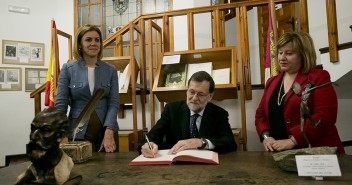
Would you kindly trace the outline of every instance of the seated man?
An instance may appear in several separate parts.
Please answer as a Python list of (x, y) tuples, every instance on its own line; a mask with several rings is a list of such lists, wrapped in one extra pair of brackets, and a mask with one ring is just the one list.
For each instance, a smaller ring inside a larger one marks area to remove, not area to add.
[(27, 147), (27, 153), (32, 163), (25, 172), (18, 177), (15, 184), (64, 184), (79, 184), (81, 180), (81, 175), (69, 180), (70, 174), (74, 164), (71, 158), (59, 148), (60, 143), (67, 133), (69, 125), (67, 115), (53, 107), (49, 107), (36, 115), (31, 124), (30, 141)]
[(171, 148), (168, 154), (176, 153), (188, 149), (204, 149), (213, 150), (219, 152), (235, 151), (237, 147), (228, 119), (228, 112), (210, 102), (214, 94), (215, 85), (211, 76), (206, 71), (199, 71), (192, 75), (188, 82), (187, 100), (169, 103), (166, 105), (161, 117), (147, 135), (151, 143), (151, 148), (144, 139), (138, 148), (138, 150), (146, 157), (152, 157), (156, 155), (159, 147), (163, 144), (164, 136), (166, 140), (166, 144), (165, 148)]

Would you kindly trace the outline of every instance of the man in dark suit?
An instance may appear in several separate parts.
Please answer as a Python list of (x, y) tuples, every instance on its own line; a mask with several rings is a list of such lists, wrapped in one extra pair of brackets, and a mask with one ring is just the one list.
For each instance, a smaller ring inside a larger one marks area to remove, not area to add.
[[(165, 107), (161, 117), (147, 135), (151, 145), (150, 147), (144, 139), (138, 148), (140, 153), (141, 153), (146, 157), (152, 157), (157, 154), (159, 146), (165, 145), (165, 148), (170, 149), (169, 154), (179, 152), (188, 149), (204, 149), (213, 150), (219, 152), (235, 151), (237, 147), (228, 119), (228, 112), (222, 108), (210, 102), (214, 94), (215, 85), (211, 76), (206, 71), (199, 71), (192, 75), (188, 82), (187, 100), (169, 103)], [(198, 114), (195, 118), (194, 114)]]

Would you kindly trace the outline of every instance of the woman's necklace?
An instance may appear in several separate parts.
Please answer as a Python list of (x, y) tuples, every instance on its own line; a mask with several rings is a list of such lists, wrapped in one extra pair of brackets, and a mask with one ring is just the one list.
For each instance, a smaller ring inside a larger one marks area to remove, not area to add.
[(281, 106), (283, 100), (286, 95), (287, 92), (282, 95), (281, 100), (280, 98), (281, 92), (283, 85), (284, 81), (284, 77), (282, 80), (282, 83), (281, 83), (278, 95), (277, 102), (278, 106)]

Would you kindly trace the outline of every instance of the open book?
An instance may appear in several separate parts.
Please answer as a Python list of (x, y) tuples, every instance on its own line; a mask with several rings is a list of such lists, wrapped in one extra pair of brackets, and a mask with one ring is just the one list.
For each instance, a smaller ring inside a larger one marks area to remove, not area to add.
[(215, 152), (207, 150), (184, 150), (175, 154), (168, 155), (168, 149), (166, 150), (159, 150), (157, 155), (153, 158), (147, 158), (142, 155), (141, 155), (134, 159), (128, 164), (131, 165), (137, 165), (135, 166), (144, 165), (159, 165), (176, 163), (178, 161), (187, 162), (200, 163), (215, 164), (219, 164), (218, 152)]

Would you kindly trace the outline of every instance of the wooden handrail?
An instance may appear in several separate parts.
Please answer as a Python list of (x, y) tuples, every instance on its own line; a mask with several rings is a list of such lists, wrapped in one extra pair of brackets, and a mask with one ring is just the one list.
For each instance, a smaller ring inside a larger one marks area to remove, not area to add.
[[(239, 69), (240, 73), (241, 107), (243, 145), (244, 150), (246, 150), (247, 137), (246, 128), (245, 99), (252, 99), (252, 93), (251, 89), (249, 49), (248, 33), (247, 12), (249, 8), (257, 6), (265, 5), (269, 2), (266, 0), (254, 0), (252, 1), (247, 1), (235, 2), (228, 4), (224, 4), (213, 6), (201, 7), (177, 10), (174, 10), (166, 12), (142, 15), (132, 21), (133, 25), (141, 24), (147, 21), (151, 24), (156, 24), (152, 20), (158, 19), (162, 20), (163, 29), (162, 33), (163, 37), (163, 41), (162, 43), (164, 52), (173, 51), (173, 36), (171, 36), (170, 26), (172, 26), (169, 20), (176, 16), (187, 16), (188, 45), (188, 49), (194, 49), (194, 15), (202, 13), (213, 13), (214, 27), (214, 47), (219, 47), (224, 46), (224, 42), (220, 39), (224, 39), (224, 33), (220, 31), (224, 29), (224, 24), (225, 14), (221, 13), (221, 11), (232, 10), (241, 10), (238, 12), (235, 13), (240, 17), (241, 21), (236, 21), (236, 26), (239, 30), (238, 41), (240, 42), (237, 47), (239, 55), (238, 60), (240, 67)], [(116, 40), (116, 47), (120, 47), (120, 49), (116, 48), (116, 50), (121, 50), (122, 44), (121, 40), (117, 42), (121, 37), (121, 35), (127, 32), (130, 25), (127, 25), (104, 41), (103, 47), (106, 47)], [(287, 3), (299, 1), (301, 4), (305, 4), (307, 0), (274, 0), (275, 3)], [(149, 64), (149, 78), (151, 78), (154, 67)], [(150, 41), (148, 43), (150, 52), (154, 42)], [(133, 40), (130, 40), (130, 53), (132, 52), (131, 48), (133, 48)], [(151, 117), (151, 124), (155, 123), (154, 114)], [(141, 33), (145, 33), (145, 28), (141, 26)], [(160, 102), (160, 109), (162, 112), (163, 106), (163, 102)], [(153, 112), (154, 107), (151, 107), (151, 112)], [(306, 18), (302, 16), (302, 20), (306, 20)], [(152, 60), (151, 55), (148, 60)], [(153, 102), (154, 105), (154, 99), (150, 98)], [(152, 83), (154, 80), (149, 79)], [(130, 39), (134, 37), (130, 35)], [(150, 87), (154, 86), (150, 83)], [(151, 91), (150, 90), (152, 96), (152, 89)]]
[[(172, 30), (172, 21), (170, 21), (173, 17), (183, 15), (187, 16), (188, 32), (189, 39), (188, 43), (189, 49), (194, 48), (194, 15), (204, 13), (214, 13), (214, 46), (219, 47), (224, 46), (224, 41), (221, 40), (224, 34), (223, 32), (225, 16), (222, 12), (228, 10), (232, 11), (236, 10), (236, 15), (240, 16), (242, 20), (236, 22), (237, 29), (241, 31), (239, 32), (247, 36), (241, 39), (241, 43), (237, 46), (239, 53), (239, 58), (238, 58), (240, 74), (241, 105), (242, 113), (242, 133), (244, 145), (246, 144), (246, 126), (245, 103), (244, 99), (251, 99), (251, 93), (250, 64), (249, 53), (247, 13), (248, 9), (253, 7), (265, 5), (269, 2), (266, 0), (254, 0), (252, 1), (244, 1), (218, 5), (185, 9), (178, 10), (174, 10), (166, 12), (142, 15), (136, 18), (130, 23), (103, 41), (103, 48), (110, 46), (113, 42), (117, 42), (114, 48), (114, 56), (123, 56), (123, 47), (122, 35), (130, 31), (130, 37), (128, 46), (132, 64), (130, 67), (133, 68), (135, 64), (133, 54), (135, 45), (133, 31), (136, 31), (141, 38), (138, 44), (140, 48), (140, 61), (142, 62), (141, 75), (145, 77), (145, 53), (144, 34), (146, 33), (145, 22), (149, 21), (153, 27), (161, 33), (163, 41), (160, 40), (160, 46), (164, 52), (173, 51), (173, 45)], [(300, 2), (301, 5), (306, 5), (306, 0), (274, 0), (274, 3), (283, 3)], [(158, 19), (162, 20), (163, 30), (159, 27), (155, 27), (156, 24), (151, 20), (156, 20)], [(134, 105), (136, 102), (135, 98), (136, 92), (132, 92), (132, 101)], [(145, 91), (145, 78), (142, 77), (143, 84), (141, 85), (141, 89)], [(136, 129), (136, 115), (133, 115), (134, 129)], [(138, 84), (132, 83), (131, 88), (136, 89)], [(149, 72), (153, 70), (153, 66), (149, 64)], [(136, 80), (134, 75), (132, 75), (132, 82)], [(148, 44), (152, 47), (153, 43), (151, 40)], [(301, 20), (307, 20), (307, 17), (302, 17)], [(141, 100), (143, 105), (145, 100)], [(134, 106), (132, 111), (136, 111)], [(242, 34), (237, 36), (241, 38)], [(308, 15), (304, 13), (300, 15)], [(143, 127), (146, 125), (143, 122)], [(142, 95), (145, 92), (141, 92)], [(33, 97), (37, 97), (34, 94)], [(164, 105), (161, 102), (160, 105)], [(162, 110), (163, 107), (159, 108)], [(307, 9), (302, 10), (306, 11)]]
[(336, 12), (336, 4), (335, 0), (326, 0), (327, 21), (328, 25), (328, 38), (329, 44), (330, 62), (332, 62), (334, 63), (339, 61), (338, 48), (338, 36)]
[(35, 115), (41, 111), (41, 93), (45, 91), (46, 84), (41, 85), (39, 88), (38, 88), (30, 93), (30, 98), (34, 98), (34, 109)]

